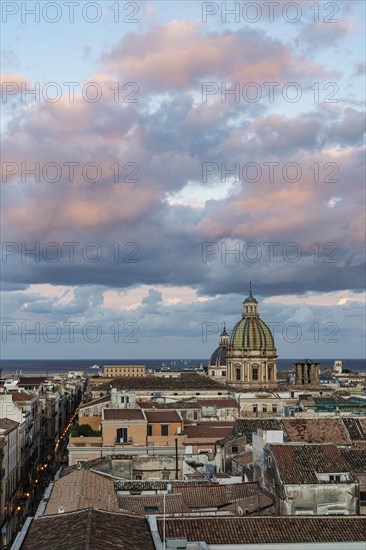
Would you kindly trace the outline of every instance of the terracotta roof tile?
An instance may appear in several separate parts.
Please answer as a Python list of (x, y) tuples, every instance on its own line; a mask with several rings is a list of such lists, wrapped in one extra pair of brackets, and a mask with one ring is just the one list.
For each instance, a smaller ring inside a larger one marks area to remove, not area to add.
[(26, 377), (21, 377), (20, 376), (18, 385), (19, 387), (34, 386), (40, 385), (47, 380), (47, 377), (35, 376), (24, 376)]
[[(120, 508), (128, 511), (142, 515), (151, 514), (162, 514), (164, 511), (164, 494), (158, 494), (152, 495), (146, 494), (148, 495), (134, 496), (122, 496), (118, 498)], [(181, 494), (166, 494), (165, 499), (166, 513), (170, 514), (177, 513), (189, 513), (191, 510), (184, 501)], [(150, 507), (150, 511), (146, 509)], [(157, 508), (154, 512), (153, 508)]]
[(363, 434), (365, 439), (366, 439), (366, 417), (361, 417), (359, 418), (358, 419), (358, 423)]
[(302, 444), (298, 445), (292, 444), (269, 444), (268, 446), (276, 462), (277, 468), (283, 484), (318, 484), (319, 482), (316, 473), (345, 473), (350, 471), (349, 466), (343, 456), (341, 451), (337, 446), (330, 444)]
[(89, 509), (83, 511), (59, 514), (51, 516), (43, 516), (32, 521), (22, 546), (22, 550), (49, 550), (53, 549), (62, 550), (117, 550), (155, 550), (155, 548), (146, 518), (124, 514)]
[(231, 433), (234, 422), (230, 423), (224, 423), (227, 425), (223, 425), (223, 423), (209, 422), (203, 422), (195, 424), (190, 424), (185, 421), (185, 425), (184, 429), (186, 434), (186, 443), (189, 444), (189, 439), (203, 439), (210, 440), (214, 442), (218, 440), (227, 437)]
[(349, 417), (347, 418), (342, 418), (342, 422), (346, 427), (352, 441), (366, 439), (366, 435), (363, 431), (358, 419), (356, 418)]
[(239, 454), (232, 457), (232, 460), (240, 464), (244, 465), (249, 464), (253, 462), (253, 453), (250, 451)]
[(325, 418), (313, 419), (305, 418), (287, 419), (282, 420), (284, 426), (290, 441), (299, 442), (319, 442), (317, 443), (327, 442), (342, 445), (351, 443), (348, 433), (340, 418)]
[(34, 399), (35, 395), (23, 392), (15, 392), (13, 393), (12, 394), (12, 399), (14, 402), (29, 401), (33, 399)]
[(117, 496), (114, 487), (114, 481), (97, 473), (82, 469), (76, 470), (54, 482), (53, 488), (45, 511), (45, 515), (57, 514), (60, 506), (64, 506), (65, 512), (69, 512), (86, 509), (91, 507), (109, 511), (118, 511), (118, 505)]
[[(260, 502), (261, 507), (265, 507), (272, 503), (272, 498), (267, 496), (269, 495), (260, 489), (257, 482), (251, 483), (227, 484), (212, 484), (204, 486), (187, 484), (183, 485), (175, 484), (172, 492), (181, 494), (183, 500), (187, 506), (192, 509), (221, 508), (243, 499), (246, 501), (246, 508), (249, 510), (254, 507), (258, 507), (258, 502)], [(261, 495), (267, 498), (260, 500)]]
[(125, 420), (123, 421), (145, 420), (144, 414), (141, 409), (111, 409), (105, 408), (103, 411), (103, 416), (104, 420)]
[[(314, 543), (327, 542), (356, 541), (363, 542), (366, 529), (366, 517), (331, 517), (327, 516), (307, 517), (272, 517), (261, 516), (257, 517), (230, 517), (166, 518), (165, 525), (167, 538), (182, 537), (187, 537), (188, 541), (205, 541), (210, 545), (261, 544), (274, 544), (310, 542)], [(158, 526), (161, 537), (163, 532), (163, 520), (158, 519)]]
[(148, 422), (151, 423), (177, 422), (183, 422), (177, 410), (146, 410), (145, 413)]
[(174, 391), (187, 390), (215, 390), (228, 392), (228, 388), (224, 385), (206, 376), (194, 373), (187, 374), (183, 373), (179, 377), (169, 378), (156, 376), (134, 377), (122, 377), (114, 378), (95, 387), (92, 391), (105, 390), (109, 391), (110, 386), (122, 389), (127, 389), (159, 391), (170, 390)]
[(366, 448), (343, 448), (341, 450), (342, 454), (349, 466), (351, 471), (356, 474), (361, 473), (366, 474)]

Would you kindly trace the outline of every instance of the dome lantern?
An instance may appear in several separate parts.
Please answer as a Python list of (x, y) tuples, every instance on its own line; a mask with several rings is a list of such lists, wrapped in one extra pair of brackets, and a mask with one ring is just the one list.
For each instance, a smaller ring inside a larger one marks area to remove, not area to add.
[(244, 300), (243, 305), (244, 307), (242, 316), (244, 317), (242, 318), (251, 317), (259, 317), (258, 308), (258, 304), (257, 300), (253, 297), (252, 290), (251, 282), (250, 281), (249, 288), (249, 293), (248, 297)]

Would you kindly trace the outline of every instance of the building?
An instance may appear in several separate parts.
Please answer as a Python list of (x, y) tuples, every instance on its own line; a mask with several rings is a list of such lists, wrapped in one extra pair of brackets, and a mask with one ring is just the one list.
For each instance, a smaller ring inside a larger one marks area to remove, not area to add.
[(314, 385), (316, 386), (320, 384), (320, 376), (319, 367), (320, 363), (307, 359), (294, 363), (295, 375), (295, 384), (300, 385)]
[(198, 373), (182, 373), (178, 378), (168, 378), (155, 376), (135, 377), (120, 377), (103, 382), (90, 383), (87, 389), (87, 395), (94, 399), (113, 393), (113, 389), (135, 395), (136, 401), (157, 401), (161, 403), (169, 402), (173, 405), (174, 401), (186, 400), (192, 398), (192, 396), (201, 399), (221, 397), (231, 397), (232, 391), (225, 385)]
[(263, 446), (263, 454), (259, 452), (259, 469), (254, 464), (254, 473), (260, 470), (260, 479), (264, 486), (276, 499), (276, 511), (278, 515), (355, 515), (360, 513), (359, 490), (359, 484), (350, 467), (337, 446), (330, 444), (318, 444), (268, 443)]
[(335, 360), (333, 366), (333, 372), (337, 374), (342, 374), (343, 370), (343, 361), (339, 360)]
[(51, 483), (50, 493), (46, 498), (44, 502), (44, 515), (52, 515), (60, 513), (60, 509), (64, 513), (72, 512), (87, 509), (93, 507), (102, 510), (117, 512), (119, 509), (116, 492), (114, 486), (114, 482), (110, 477), (106, 477), (93, 471), (81, 469), (77, 469)]
[(225, 380), (230, 384), (239, 388), (247, 386), (272, 386), (277, 384), (277, 371), (276, 364), (277, 354), (273, 336), (269, 328), (259, 317), (257, 300), (253, 297), (251, 284), (248, 297), (244, 300), (242, 318), (237, 322), (230, 335), (224, 329), (220, 337), (219, 347), (213, 352), (208, 365), (208, 376), (221, 381)]
[(1, 474), (1, 486), (0, 505), (1, 515), (0, 519), (1, 535), (1, 545), (7, 546), (13, 539), (20, 526), (21, 517), (19, 513), (21, 510), (19, 500), (21, 496), (19, 491), (20, 487), (20, 461), (21, 451), (19, 433), (19, 422), (5, 418), (0, 418), (1, 456), (2, 469)]
[(99, 510), (90, 507), (89, 509), (66, 513), (60, 513), (30, 519), (19, 534), (17, 550), (46, 550), (66, 548), (70, 550), (113, 550), (117, 548), (121, 550), (155, 550), (153, 539), (146, 518), (131, 514), (111, 512)]
[[(157, 456), (171, 454), (184, 455), (183, 441), (185, 437), (184, 432), (183, 419), (177, 410), (149, 410), (145, 411), (139, 408), (102, 408), (100, 421), (101, 435), (70, 437), (68, 446), (69, 456), (69, 466), (82, 462), (116, 454), (137, 455), (144, 455), (150, 453)], [(87, 417), (83, 417), (83, 423), (87, 423)]]
[(165, 519), (149, 516), (150, 529), (155, 537), (159, 536), (159, 545), (155, 548), (163, 548), (162, 541), (165, 534), (167, 550), (175, 548), (202, 550), (251, 550), (255, 549), (276, 550), (280, 548), (284, 550), (317, 550), (321, 548), (335, 550), (364, 550), (366, 525), (366, 518), (360, 517), (334, 517), (324, 516), (320, 518), (314, 517), (270, 517), (264, 516), (252, 517), (224, 517), (210, 516), (191, 518), (187, 517), (179, 518), (170, 517)]
[(114, 377), (112, 378), (119, 377), (141, 377), (145, 376), (145, 365), (104, 365), (103, 370), (103, 375), (106, 377)]

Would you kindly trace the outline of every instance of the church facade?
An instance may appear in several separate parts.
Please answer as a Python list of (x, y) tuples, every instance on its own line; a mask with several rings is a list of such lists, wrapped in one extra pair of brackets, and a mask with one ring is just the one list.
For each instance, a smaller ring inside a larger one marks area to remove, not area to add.
[(244, 300), (242, 317), (235, 325), (230, 335), (224, 329), (220, 337), (219, 345), (213, 353), (208, 364), (208, 376), (221, 382), (225, 381), (232, 385), (240, 387), (262, 386), (268, 387), (277, 383), (277, 369), (276, 365), (277, 353), (273, 336), (269, 328), (259, 317), (257, 300), (253, 297), (251, 284), (248, 297)]

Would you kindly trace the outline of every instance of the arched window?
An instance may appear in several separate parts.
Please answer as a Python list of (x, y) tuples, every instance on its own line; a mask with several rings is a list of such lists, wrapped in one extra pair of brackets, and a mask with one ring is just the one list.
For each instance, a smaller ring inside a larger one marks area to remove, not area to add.
[(254, 380), (258, 380), (258, 369), (257, 367), (253, 367), (252, 370), (252, 379)]

